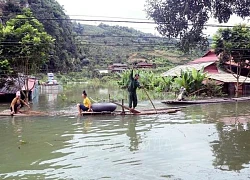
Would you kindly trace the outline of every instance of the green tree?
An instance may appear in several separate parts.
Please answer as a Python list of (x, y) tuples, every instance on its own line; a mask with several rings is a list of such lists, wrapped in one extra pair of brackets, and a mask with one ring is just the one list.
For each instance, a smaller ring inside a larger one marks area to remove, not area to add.
[(50, 52), (51, 56), (50, 56), (49, 60), (43, 68), (49, 69), (51, 71), (67, 71), (71, 70), (72, 71), (80, 69), (79, 56), (79, 52), (78, 47), (76, 41), (74, 37), (73, 25), (69, 18), (65, 13), (63, 7), (55, 0), (10, 0), (6, 1), (4, 0), (0, 0), (0, 12), (1, 18), (4, 24), (10, 19), (21, 13), (23, 8), (28, 7), (30, 8), (35, 18), (39, 20), (43, 25), (47, 33), (53, 37), (56, 41), (56, 45), (51, 48)]
[(75, 38), (73, 28), (73, 24), (69, 18), (65, 13), (63, 7), (55, 0), (28, 0), (29, 6), (32, 11), (34, 15), (38, 20), (40, 19), (43, 24), (46, 31), (49, 34), (56, 40), (56, 44), (51, 53), (53, 54), (47, 64), (49, 69), (52, 71), (72, 71), (77, 70), (80, 63), (79, 58), (79, 50)]
[(24, 9), (23, 13), (22, 15), (18, 15), (14, 18), (7, 21), (5, 26), (1, 26), (0, 31), (0, 45), (1, 49), (0, 54), (0, 65), (4, 67), (9, 73), (12, 70), (17, 73), (21, 73), (26, 76), (23, 80), (28, 80), (27, 76), (30, 74), (39, 71), (42, 66), (48, 61), (49, 56), (49, 52), (51, 48), (53, 41), (52, 37), (46, 33), (42, 24), (36, 19), (34, 17), (29, 9)]
[(29, 72), (32, 73), (38, 70), (48, 60), (50, 48), (52, 46), (53, 40), (51, 36), (46, 33), (42, 24), (36, 19), (34, 17), (29, 9), (24, 9), (23, 15), (18, 15), (14, 18), (6, 22), (6, 26), (2, 26), (2, 37), (1, 50), (2, 48), (1, 54), (1, 58), (9, 59), (8, 60), (11, 66), (14, 70), (18, 71), (23, 70), (29, 68)]
[(250, 16), (250, 1), (242, 0), (236, 0), (232, 1), (226, 0), (207, 0), (203, 1), (197, 0), (147, 0), (146, 6), (146, 10), (149, 17), (153, 19), (157, 25), (157, 29), (159, 33), (163, 35), (172, 38), (178, 37), (182, 39), (179, 45), (183, 51), (188, 51), (192, 48), (199, 47), (199, 48), (208, 46), (207, 38), (203, 34), (204, 25), (208, 22), (209, 18), (214, 18), (220, 23), (225, 23), (229, 20), (232, 15), (236, 15), (242, 18)]
[[(234, 77), (235, 77), (237, 81), (235, 93), (235, 96), (238, 97), (238, 89), (240, 85), (239, 80), (241, 73), (242, 69), (246, 67), (249, 67), (250, 47), (250, 28), (245, 25), (237, 25), (236, 27), (230, 28), (219, 29), (213, 38), (213, 42), (212, 46), (215, 50), (215, 53), (220, 56), (219, 57), (220, 63), (219, 61), (220, 66), (221, 66), (225, 67), (227, 71), (231, 72)], [(236, 72), (232, 70), (232, 61), (236, 66)], [(225, 66), (228, 61), (230, 63), (229, 67)]]

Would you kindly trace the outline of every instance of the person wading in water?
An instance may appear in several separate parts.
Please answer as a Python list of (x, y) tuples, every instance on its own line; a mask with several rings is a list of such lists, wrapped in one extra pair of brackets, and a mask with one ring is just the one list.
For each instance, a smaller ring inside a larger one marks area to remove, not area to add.
[(134, 78), (133, 75), (133, 70), (132, 70), (130, 75), (129, 78), (128, 86), (129, 98), (129, 108), (133, 111), (137, 105), (138, 101), (136, 92), (137, 88), (142, 88), (142, 86), (140, 86), (140, 84), (138, 80), (139, 78), (139, 74), (135, 74)]
[(11, 115), (19, 113), (21, 113), (20, 110), (23, 106), (24, 105), (26, 105), (30, 110), (30, 106), (24, 101), (20, 98), (21, 96), (21, 95), (20, 91), (18, 91), (16, 92), (16, 96), (12, 101), (10, 106), (11, 114)]

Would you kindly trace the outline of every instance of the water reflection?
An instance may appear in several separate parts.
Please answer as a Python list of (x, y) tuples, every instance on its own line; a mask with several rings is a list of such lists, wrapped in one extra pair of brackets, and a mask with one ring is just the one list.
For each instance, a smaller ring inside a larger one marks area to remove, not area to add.
[[(215, 126), (216, 128), (217, 139), (210, 142), (211, 149), (213, 153), (214, 158), (213, 162), (213, 166), (218, 169), (225, 171), (234, 171), (239, 172), (245, 168), (249, 168), (250, 158), (250, 146), (249, 142), (250, 132), (249, 130), (250, 126), (250, 118), (247, 102), (240, 103), (236, 102), (236, 103), (225, 104), (203, 105), (199, 107), (192, 107), (187, 110), (187, 117), (195, 119), (203, 119), (203, 123), (212, 123), (216, 122)], [(202, 118), (196, 118), (200, 116)]]
[[(233, 121), (237, 123), (233, 124), (226, 124), (225, 122), (221, 122), (216, 124), (216, 128), (218, 132), (218, 140), (211, 142), (212, 151), (213, 151), (215, 158), (213, 165), (217, 168), (222, 169), (220, 170), (234, 171), (241, 172), (239, 171), (245, 168), (249, 168), (250, 156), (249, 151), (250, 153), (250, 146), (249, 141), (250, 133), (249, 129), (250, 125), (249, 123), (238, 123), (237, 117), (229, 117), (227, 119), (233, 119)], [(229, 122), (228, 120), (226, 121)]]
[[(83, 88), (79, 87), (70, 92), (65, 92), (69, 98), (67, 102), (63, 102), (60, 98), (57, 98), (55, 106), (48, 107), (48, 100), (46, 95), (40, 95), (38, 108), (46, 110), (59, 111), (65, 110), (65, 114), (51, 117), (39, 117), (17, 118), (6, 117), (0, 119), (0, 179), (103, 179), (107, 178), (114, 179), (162, 179), (166, 178), (177, 179), (247, 179), (249, 175), (250, 148), (249, 143), (250, 114), (248, 108), (248, 103), (236, 103), (193, 106), (188, 107), (177, 113), (146, 116), (90, 116), (78, 117), (75, 105), (71, 100), (79, 100)], [(107, 91), (95, 89), (86, 89), (95, 100), (103, 93), (106, 99)], [(140, 101), (138, 108), (148, 107), (151, 103)], [(20, 140), (26, 141), (28, 143), (20, 145)], [(154, 104), (162, 105), (159, 101)]]
[(140, 134), (139, 136), (136, 131), (136, 125), (137, 121), (138, 120), (134, 119), (130, 121), (128, 121), (128, 128), (127, 133), (126, 133), (129, 138), (130, 142), (130, 146), (129, 147), (130, 151), (134, 151), (138, 150), (138, 146), (141, 140)]

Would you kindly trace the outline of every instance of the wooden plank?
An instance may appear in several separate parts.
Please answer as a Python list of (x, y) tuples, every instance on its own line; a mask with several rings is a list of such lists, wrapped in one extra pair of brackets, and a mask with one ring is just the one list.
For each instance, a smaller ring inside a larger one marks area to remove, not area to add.
[(123, 105), (116, 102), (111, 102), (117, 105), (122, 107), (123, 108), (128, 110), (133, 113), (139, 113), (141, 112), (134, 109), (132, 109), (128, 107)]

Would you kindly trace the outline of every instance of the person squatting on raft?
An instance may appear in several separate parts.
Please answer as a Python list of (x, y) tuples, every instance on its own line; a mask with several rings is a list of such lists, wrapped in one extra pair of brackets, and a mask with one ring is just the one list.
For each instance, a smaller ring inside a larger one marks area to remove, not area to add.
[(138, 100), (137, 99), (136, 89), (138, 88), (142, 88), (142, 86), (140, 86), (140, 84), (138, 80), (139, 78), (139, 74), (135, 74), (134, 78), (133, 75), (133, 70), (132, 70), (130, 75), (129, 78), (128, 88), (129, 96), (129, 108), (135, 109), (135, 108), (137, 105)]
[(87, 96), (87, 94), (85, 90), (84, 90), (82, 94), (83, 100), (83, 104), (79, 104), (78, 102), (77, 107), (77, 108), (79, 112), (79, 116), (80, 115), (82, 111), (87, 111), (91, 112), (92, 111), (91, 106), (92, 106), (91, 102)]
[(15, 114), (20, 113), (20, 109), (24, 106), (22, 105), (26, 105), (30, 110), (30, 106), (24, 101), (20, 98), (21, 96), (21, 95), (20, 91), (17, 91), (16, 94), (16, 96), (12, 101), (10, 106), (11, 114)]

